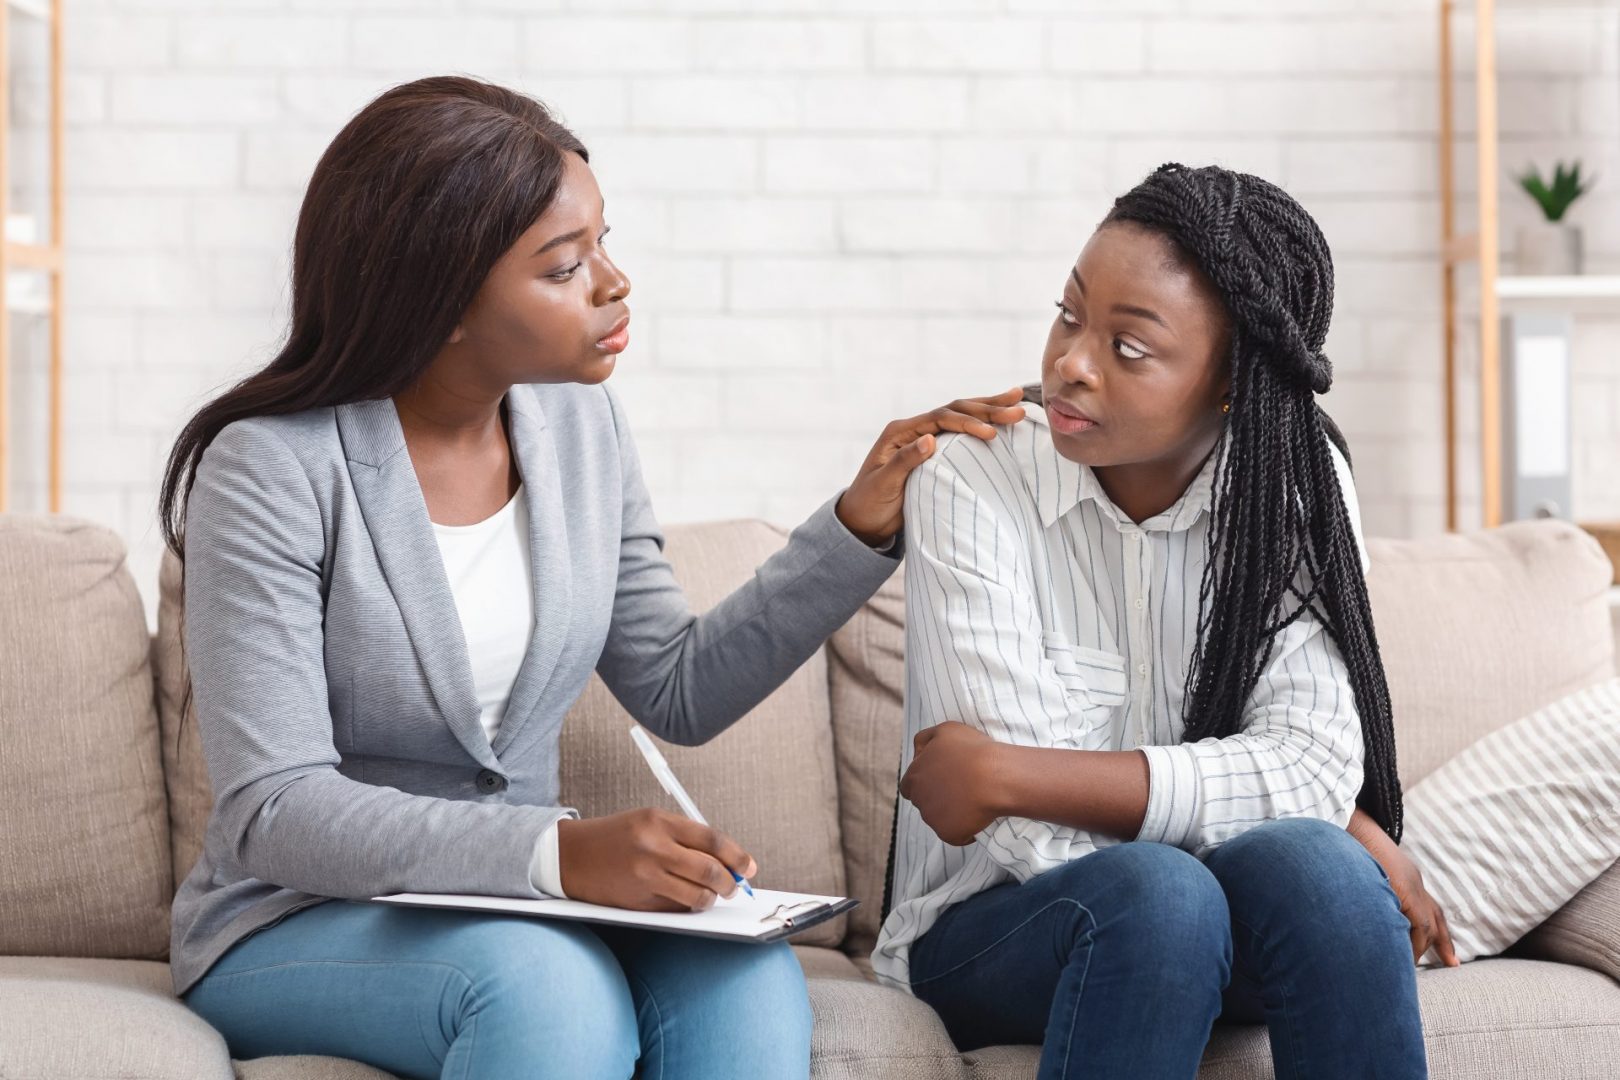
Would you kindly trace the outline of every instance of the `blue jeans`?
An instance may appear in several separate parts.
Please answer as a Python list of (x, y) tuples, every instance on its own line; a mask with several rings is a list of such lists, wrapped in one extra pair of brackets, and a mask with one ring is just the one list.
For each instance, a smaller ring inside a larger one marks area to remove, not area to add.
[(391, 907), (335, 901), (301, 910), (235, 944), (185, 996), (186, 1004), (222, 1033), (236, 1059), (279, 1054), (318, 1054), (351, 1058), (412, 1079), (495, 1080), (628, 1078), (638, 1067), (645, 1080), (730, 1077), (806, 1078), (809, 1073), (811, 1015), (803, 972), (787, 943), (756, 945), (514, 916)]
[(1264, 823), (1223, 844), (1201, 861), (1185, 851), (1159, 843), (1129, 842), (1100, 849), (1028, 881), (997, 886), (949, 908), (910, 951), (912, 991), (939, 1013), (961, 1050), (1011, 1043), (1042, 1044), (1039, 1080), (1091, 1077), (1195, 1078), (1214, 1020), (1267, 1024), (1277, 1078), (1422, 1078), (1427, 1072), (1408, 923), (1381, 867), (1347, 831), (1321, 820), (1295, 818)]

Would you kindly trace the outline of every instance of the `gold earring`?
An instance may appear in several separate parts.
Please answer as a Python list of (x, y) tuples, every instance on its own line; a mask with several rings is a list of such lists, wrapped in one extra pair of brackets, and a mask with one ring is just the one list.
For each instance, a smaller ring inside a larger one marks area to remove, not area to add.
[(1231, 410), (1230, 401), (1226, 402), (1223, 402), (1221, 410), (1223, 414), (1229, 414)]

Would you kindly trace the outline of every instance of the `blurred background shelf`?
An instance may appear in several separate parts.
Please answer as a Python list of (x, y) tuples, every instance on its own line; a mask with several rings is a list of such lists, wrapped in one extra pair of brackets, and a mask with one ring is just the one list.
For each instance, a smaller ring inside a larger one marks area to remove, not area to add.
[(5, 6), (13, 13), (46, 21), (54, 20), (55, 14), (52, 3), (48, 0), (5, 0)]
[(1555, 302), (1567, 309), (1571, 306), (1588, 305), (1600, 310), (1620, 309), (1620, 275), (1583, 275), (1561, 276), (1504, 276), (1498, 278), (1496, 292), (1499, 299), (1505, 302), (1514, 301), (1526, 302), (1543, 301)]
[[(1458, 529), (1458, 325), (1465, 318), (1477, 326), (1481, 526), (1492, 527), (1530, 508), (1570, 516), (1568, 381), (1571, 318), (1578, 313), (1620, 311), (1620, 275), (1517, 277), (1502, 273), (1499, 199), (1501, 176), (1497, 53), (1499, 8), (1507, 34), (1515, 24), (1550, 12), (1585, 13), (1620, 10), (1620, 0), (1439, 0), (1440, 191), (1443, 310), (1444, 491), (1447, 530)], [(1459, 196), (1455, 162), (1457, 135), (1455, 28), (1460, 16), (1472, 35), (1474, 115), (1478, 138), (1473, 170), (1477, 197), (1477, 222), (1466, 232), (1456, 219)], [(1563, 460), (1563, 474), (1526, 472), (1526, 448), (1536, 443), (1539, 468)], [(1529, 386), (1538, 397), (1532, 411), (1511, 392)], [(1473, 263), (1478, 275), (1465, 281), (1459, 269)], [(1546, 390), (1546, 379), (1563, 378), (1562, 387)], [(1532, 412), (1539, 428), (1527, 428)]]
[(0, 220), (5, 224), (0, 251), (0, 509), (59, 512), (62, 504), (63, 359), (63, 83), (62, 0), (3, 0), (0, 4)]
[(48, 287), (42, 287), (43, 277), (37, 272), (8, 270), (3, 291), (5, 308), (9, 312), (16, 315), (49, 316), (53, 309), (52, 298)]

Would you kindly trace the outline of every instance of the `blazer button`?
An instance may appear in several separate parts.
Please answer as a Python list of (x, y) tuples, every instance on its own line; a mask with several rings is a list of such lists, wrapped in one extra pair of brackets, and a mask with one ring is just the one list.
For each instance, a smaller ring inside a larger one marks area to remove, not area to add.
[(481, 769), (476, 776), (476, 783), (480, 790), (487, 793), (493, 793), (503, 791), (508, 787), (508, 781), (503, 777), (489, 769)]

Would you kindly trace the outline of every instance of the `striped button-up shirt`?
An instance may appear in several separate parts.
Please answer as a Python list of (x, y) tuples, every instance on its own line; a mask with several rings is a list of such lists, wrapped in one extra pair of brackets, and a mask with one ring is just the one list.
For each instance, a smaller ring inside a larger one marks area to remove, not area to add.
[[(1195, 646), (1215, 453), (1172, 506), (1138, 524), (1112, 503), (1091, 469), (1056, 452), (1044, 412), (1034, 406), (1025, 421), (1001, 429), (995, 441), (948, 435), (908, 482), (905, 504), (908, 540), (904, 767), (910, 763), (914, 733), (945, 721), (963, 721), (1004, 742), (1038, 747), (1144, 752), (1151, 788), (1139, 839), (1173, 844), (1200, 856), (1260, 822), (1309, 815), (1346, 825), (1363, 779), (1361, 727), (1342, 654), (1313, 613), (1307, 612), (1279, 633), (1237, 735), (1182, 744), (1184, 683)], [(1023, 818), (998, 818), (964, 848), (941, 842), (908, 801), (900, 800), (892, 907), (873, 957), (875, 972), (888, 984), (909, 989), (909, 947), (952, 905), (1002, 882), (1026, 880), (1119, 840), (1084, 830)], [(1335, 446), (1332, 453), (1365, 570), (1367, 561), (1349, 467)]]

